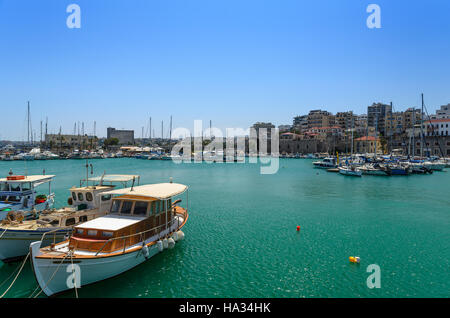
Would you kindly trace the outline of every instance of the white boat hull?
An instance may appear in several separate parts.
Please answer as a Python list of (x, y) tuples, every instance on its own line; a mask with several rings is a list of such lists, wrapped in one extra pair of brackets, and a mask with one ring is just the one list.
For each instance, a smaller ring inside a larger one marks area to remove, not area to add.
[(339, 173), (343, 175), (349, 176), (353, 176), (360, 177), (362, 176), (362, 172), (359, 170), (354, 170), (342, 169), (340, 166), (339, 171)]
[[(148, 254), (144, 255), (143, 249), (139, 248), (138, 250), (112, 255), (99, 256), (90, 258), (73, 258), (73, 264), (75, 265), (75, 278), (80, 281), (76, 286), (77, 288), (113, 277), (122, 273), (144, 262), (160, 252), (158, 248), (158, 244), (148, 245), (150, 242), (155, 241), (154, 237), (145, 242), (148, 247)], [(49, 296), (74, 288), (67, 283), (73, 277), (72, 266), (72, 261), (69, 256), (63, 260), (60, 258), (53, 259), (36, 257), (42, 254), (41, 249), (41, 241), (30, 243), (30, 248), (32, 264), (35, 276), (43, 292)], [(175, 232), (178, 227), (178, 223), (174, 223), (170, 229), (162, 232), (160, 237), (164, 237), (166, 234)], [(181, 218), (180, 223), (184, 222)]]
[[(79, 266), (79, 270), (75, 269), (75, 277), (74, 281), (80, 284), (75, 287), (79, 288), (83, 286), (110, 278), (129, 270), (145, 261), (158, 253), (159, 251), (156, 245), (152, 245), (149, 249), (147, 259), (140, 249), (134, 252), (119, 254), (116, 256), (86, 259), (79, 259), (73, 260), (73, 263)], [(46, 295), (50, 296), (73, 288), (68, 281), (72, 281), (72, 263), (69, 257), (62, 262), (58, 259), (52, 260), (35, 258), (34, 256), (39, 254), (40, 242), (33, 242), (30, 247), (33, 255), (32, 259), (34, 272), (37, 280), (41, 288)]]
[[(0, 260), (4, 262), (12, 261), (27, 255), (31, 243), (41, 240), (44, 233), (56, 229), (52, 228), (53, 229), (36, 231), (30, 230), (18, 230), (0, 229)], [(54, 242), (57, 243), (63, 241), (70, 230), (66, 229), (67, 230), (62, 230), (55, 235), (52, 234), (48, 234), (42, 244), (42, 247), (47, 246)]]

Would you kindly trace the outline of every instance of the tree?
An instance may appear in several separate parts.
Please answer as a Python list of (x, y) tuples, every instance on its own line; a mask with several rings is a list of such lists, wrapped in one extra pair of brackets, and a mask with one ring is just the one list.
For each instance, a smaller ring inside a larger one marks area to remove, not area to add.
[(118, 145), (119, 143), (119, 139), (117, 138), (109, 138), (104, 141), (104, 145), (107, 147), (115, 145)]

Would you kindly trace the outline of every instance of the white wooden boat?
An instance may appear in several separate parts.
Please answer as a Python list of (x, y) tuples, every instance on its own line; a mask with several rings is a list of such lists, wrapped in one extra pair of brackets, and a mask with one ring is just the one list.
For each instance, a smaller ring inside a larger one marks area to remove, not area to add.
[(142, 263), (168, 248), (173, 248), (178, 240), (184, 239), (184, 234), (181, 230), (188, 218), (188, 210), (177, 205), (181, 200), (172, 202), (172, 198), (183, 193), (188, 189), (186, 185), (171, 183), (161, 183), (110, 191), (103, 193), (114, 195), (110, 210), (107, 215), (79, 225), (75, 226), (72, 236), (67, 240), (42, 249), (41, 242), (31, 243), (30, 247), (32, 264), (37, 281), (43, 292), (48, 296), (75, 288), (79, 288), (120, 274)]

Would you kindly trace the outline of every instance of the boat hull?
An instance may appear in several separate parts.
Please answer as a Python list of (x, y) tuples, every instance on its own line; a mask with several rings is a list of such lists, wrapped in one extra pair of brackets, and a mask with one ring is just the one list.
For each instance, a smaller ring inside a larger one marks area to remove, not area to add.
[(362, 170), (362, 174), (366, 175), (383, 176), (388, 176), (390, 175), (386, 172), (382, 170), (373, 170), (370, 169), (366, 170)]
[[(7, 230), (0, 229), (0, 260), (6, 263), (22, 258), (27, 255), (31, 243), (41, 240), (44, 233), (48, 232), (56, 229), (52, 228), (53, 229), (35, 231), (31, 230), (13, 230), (5, 229)], [(42, 243), (42, 247), (47, 246), (55, 242), (56, 243), (63, 241), (70, 232), (70, 229), (62, 229), (55, 234), (49, 234)]]
[[(42, 290), (48, 297), (74, 288), (68, 281), (75, 282), (77, 288), (111, 278), (123, 273), (143, 263), (159, 253), (164, 252), (159, 250), (157, 244), (148, 246), (148, 254), (144, 255), (143, 250), (139, 249), (132, 252), (122, 253), (112, 256), (85, 258), (75, 258), (72, 260), (68, 257), (62, 261), (60, 259), (36, 258), (40, 253), (41, 246), (39, 241), (30, 244), (30, 250), (32, 257), (32, 265), (36, 279)], [(78, 266), (74, 268), (75, 274), (75, 279), (73, 275), (72, 262)]]
[(362, 176), (362, 172), (359, 170), (351, 170), (339, 168), (339, 173), (343, 175), (348, 176), (360, 177)]

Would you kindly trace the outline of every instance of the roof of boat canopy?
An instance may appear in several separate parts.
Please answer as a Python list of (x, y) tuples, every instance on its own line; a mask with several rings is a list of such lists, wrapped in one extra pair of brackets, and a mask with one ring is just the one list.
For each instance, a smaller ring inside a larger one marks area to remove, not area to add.
[(6, 178), (0, 178), (0, 182), (15, 183), (26, 183), (28, 182), (35, 183), (35, 186), (48, 182), (49, 182), (56, 176), (54, 175), (32, 175), (30, 176), (26, 176), (22, 179), (14, 180), (9, 180)]
[(96, 177), (90, 178), (89, 177), (89, 181), (94, 181), (113, 182), (126, 182), (131, 181), (134, 179), (138, 179), (141, 177), (138, 175), (123, 175), (110, 174), (106, 175)]
[(129, 195), (145, 197), (150, 197), (158, 199), (167, 199), (174, 196), (181, 194), (189, 188), (186, 185), (174, 183), (160, 183), (158, 184), (153, 184), (138, 186), (130, 188), (118, 189), (105, 192), (101, 193), (101, 195), (115, 194), (118, 195)]

